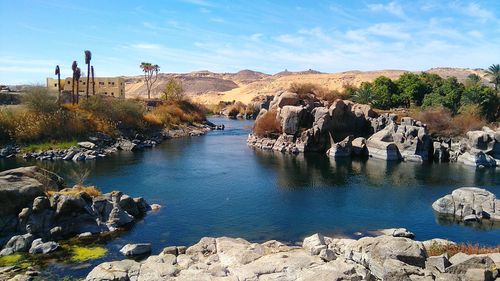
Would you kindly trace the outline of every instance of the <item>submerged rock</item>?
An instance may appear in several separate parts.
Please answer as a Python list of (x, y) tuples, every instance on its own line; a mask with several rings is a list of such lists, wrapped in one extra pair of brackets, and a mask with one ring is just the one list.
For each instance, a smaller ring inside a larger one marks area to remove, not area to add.
[(141, 243), (137, 244), (128, 244), (121, 248), (120, 251), (123, 255), (127, 256), (134, 256), (148, 254), (151, 252), (151, 243)]

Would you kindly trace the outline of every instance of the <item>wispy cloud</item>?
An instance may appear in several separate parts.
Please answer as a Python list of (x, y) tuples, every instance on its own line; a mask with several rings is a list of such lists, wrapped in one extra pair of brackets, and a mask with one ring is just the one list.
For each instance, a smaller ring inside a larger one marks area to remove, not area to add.
[(276, 41), (287, 44), (294, 45), (300, 45), (304, 43), (304, 38), (300, 36), (297, 36), (288, 34), (284, 34), (276, 37)]
[(132, 44), (128, 46), (135, 49), (146, 50), (157, 50), (162, 48), (161, 45), (157, 44), (147, 43), (140, 43), (136, 44)]
[(394, 1), (387, 4), (380, 4), (382, 3), (374, 4), (369, 4), (368, 7), (371, 11), (376, 12), (386, 12), (393, 15), (400, 17), (405, 17), (405, 13), (403, 7), (398, 3)]
[(495, 15), (490, 10), (483, 8), (477, 3), (469, 3), (463, 10), (464, 14), (468, 15), (468, 16), (476, 18), (483, 23), (489, 20), (493, 20), (495, 19)]

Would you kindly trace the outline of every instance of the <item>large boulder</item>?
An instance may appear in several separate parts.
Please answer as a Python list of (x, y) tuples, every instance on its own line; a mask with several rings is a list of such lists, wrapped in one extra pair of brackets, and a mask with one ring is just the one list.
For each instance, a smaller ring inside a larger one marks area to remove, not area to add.
[(351, 259), (367, 267), (372, 273), (372, 274), (381, 279), (386, 273), (387, 266), (385, 264), (387, 260), (395, 259), (408, 265), (423, 268), (425, 265), (425, 261), (427, 257), (426, 252), (422, 243), (407, 238), (386, 236), (380, 236), (378, 237), (368, 237), (362, 238), (357, 241), (353, 242), (346, 246), (345, 255), (346, 258)]
[(26, 207), (31, 207), (34, 199), (45, 194), (46, 191), (53, 190), (58, 190), (64, 187), (64, 183), (63, 179), (53, 173), (35, 166), (12, 169), (0, 172), (0, 196), (1, 200), (0, 209), (0, 234), (10, 232), (16, 227), (17, 221), (17, 216), (22, 209)]
[(457, 161), (457, 162), (462, 163), (469, 166), (476, 167), (496, 167), (497, 165), (496, 160), (491, 156), (481, 151), (471, 152), (473, 151), (468, 151), (458, 156)]
[(285, 106), (279, 110), (280, 123), (284, 134), (292, 135), (296, 134), (303, 123), (303, 119), (305, 114), (305, 109), (300, 106)]
[(131, 256), (136, 256), (140, 255), (149, 254), (151, 251), (151, 243), (140, 243), (136, 244), (127, 244), (119, 250), (124, 255), (128, 257)]
[(454, 190), (452, 193), (436, 200), (432, 205), (432, 207), (437, 213), (454, 216), (460, 219), (464, 219), (468, 216), (473, 216), (478, 220), (483, 218), (500, 221), (500, 200), (498, 200), (494, 194), (484, 189), (473, 187), (463, 187)]
[(327, 152), (328, 156), (336, 158), (349, 157), (351, 156), (353, 148), (352, 142), (353, 138), (352, 136), (347, 136), (343, 141), (335, 143), (334, 143), (332, 139), (332, 144), (330, 148)]
[(295, 93), (294, 93), (287, 91), (282, 91), (277, 93), (272, 101), (270, 102), (269, 109), (283, 108), (285, 106), (295, 106), (299, 105), (300, 101), (299, 96)]

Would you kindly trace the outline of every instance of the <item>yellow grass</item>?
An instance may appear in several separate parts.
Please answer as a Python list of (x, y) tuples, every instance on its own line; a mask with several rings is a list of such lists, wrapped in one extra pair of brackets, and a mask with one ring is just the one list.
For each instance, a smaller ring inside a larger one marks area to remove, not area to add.
[(50, 196), (53, 196), (57, 194), (62, 195), (77, 195), (81, 193), (86, 193), (92, 197), (96, 197), (102, 194), (103, 193), (94, 186), (75, 186), (77, 187), (70, 188), (66, 188), (62, 190), (58, 191), (49, 191), (46, 193)]
[(428, 256), (437, 256), (442, 254), (447, 253), (449, 257), (461, 252), (469, 255), (474, 254), (500, 253), (500, 245), (490, 247), (486, 246), (482, 246), (478, 244), (470, 244), (444, 245), (434, 244), (427, 250)]

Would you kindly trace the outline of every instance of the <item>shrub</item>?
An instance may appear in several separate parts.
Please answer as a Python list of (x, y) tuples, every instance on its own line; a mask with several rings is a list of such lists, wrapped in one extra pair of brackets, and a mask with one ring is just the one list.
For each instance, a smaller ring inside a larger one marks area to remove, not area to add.
[(57, 97), (55, 95), (51, 95), (46, 87), (38, 86), (35, 86), (28, 88), (26, 93), (22, 96), (21, 100), (24, 105), (30, 110), (34, 112), (41, 113), (53, 113), (59, 109), (59, 105), (56, 102)]
[(91, 196), (92, 197), (96, 197), (102, 195), (101, 191), (94, 186), (76, 186), (72, 188), (66, 188), (59, 191), (49, 191), (47, 192), (48, 196), (53, 196), (57, 194), (62, 195), (77, 195), (81, 193), (85, 193)]
[(282, 132), (281, 125), (277, 118), (277, 110), (270, 110), (263, 115), (257, 119), (254, 125), (253, 132), (256, 135), (260, 137), (267, 137), (276, 138)]
[(371, 105), (374, 99), (373, 94), (372, 87), (370, 83), (363, 82), (360, 87), (360, 88), (356, 90), (352, 97), (353, 101), (363, 104), (369, 104)]
[(449, 257), (461, 252), (470, 255), (477, 254), (500, 253), (500, 245), (495, 246), (491, 247), (485, 246), (481, 246), (478, 244), (463, 244), (451, 245), (453, 244), (446, 245), (442, 245), (435, 243), (428, 248), (427, 254), (430, 256), (437, 256), (442, 254), (447, 253)]
[(346, 97), (341, 92), (334, 90), (330, 90), (324, 87), (311, 83), (292, 83), (289, 88), (289, 91), (298, 94), (300, 99), (308, 99), (311, 94), (315, 96), (319, 99), (332, 103), (337, 99)]
[(425, 110), (414, 109), (410, 111), (410, 116), (415, 119), (427, 124), (431, 135), (442, 136), (457, 136), (465, 134), (468, 131), (482, 128), (482, 126), (486, 125), (486, 121), (480, 116), (479, 109), (477, 106), (468, 106), (462, 108), (462, 112), (454, 117), (449, 109), (442, 107), (423, 109)]
[(177, 79), (173, 78), (170, 78), (167, 83), (163, 92), (162, 93), (162, 99), (169, 101), (178, 101), (183, 99), (184, 97), (184, 89), (181, 81)]
[(145, 114), (144, 118), (148, 123), (152, 125), (168, 127), (168, 128), (175, 127), (183, 123), (190, 123), (201, 122), (206, 119), (206, 109), (202, 106), (198, 104), (193, 103), (187, 100), (179, 100), (181, 101), (170, 102), (157, 107), (150, 112)]

